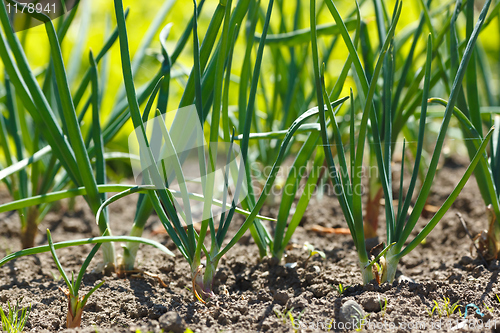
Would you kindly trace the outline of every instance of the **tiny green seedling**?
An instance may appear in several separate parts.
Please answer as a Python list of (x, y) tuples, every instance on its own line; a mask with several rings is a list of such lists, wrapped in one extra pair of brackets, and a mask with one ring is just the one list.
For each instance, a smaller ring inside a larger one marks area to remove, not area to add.
[(496, 297), (499, 303), (500, 303), (500, 296), (499, 298), (498, 294), (495, 294)]
[(305, 242), (304, 244), (304, 248), (307, 252), (308, 251), (309, 256), (308, 257), (305, 261), (304, 263), (304, 267), (306, 267), (309, 260), (315, 255), (320, 255), (324, 260), (326, 257), (326, 256), (324, 252), (317, 250), (315, 250), (314, 246), (308, 242)]
[[(301, 325), (296, 325), (295, 320), (295, 319), (292, 313), (292, 309), (290, 309), (287, 314), (288, 314), (288, 316), (292, 325), (293, 330), (295, 333), (299, 332), (299, 328), (298, 330), (297, 326), (301, 327), (299, 326)], [(300, 320), (302, 316), (306, 309), (305, 307), (299, 314), (296, 320), (300, 322)]]
[(493, 313), (493, 311), (484, 301), (483, 304), (490, 313)]
[(292, 318), (294, 316), (290, 317), (291, 313), (292, 312), (294, 308), (293, 307), (287, 311), (286, 312), (286, 308), (283, 312), (276, 310), (278, 309), (273, 309), (273, 310), (278, 318), (279, 319), (284, 323), (282, 324), (286, 324), (287, 320), (287, 317)]
[(440, 319), (442, 316), (442, 311), (439, 304), (436, 300), (433, 300), (434, 304), (435, 304), (432, 309), (432, 310), (427, 309), (430, 318), (431, 317), (432, 317), (435, 311), (438, 315)]
[(31, 305), (24, 308), (19, 308), (19, 301), (17, 301), (15, 306), (11, 307), (10, 303), (7, 301), (8, 309), (7, 315), (0, 307), (0, 314), (2, 326), (2, 331), (10, 333), (15, 333), (22, 332), (26, 323), (26, 322), (31, 310)]
[(382, 317), (384, 317), (386, 313), (388, 301), (386, 297), (382, 303), (382, 301), (380, 298), (379, 301), (381, 312)]
[(432, 310), (427, 309), (430, 318), (431, 317), (432, 317), (435, 311), (438, 315), (440, 319), (444, 314), (448, 317), (449, 317), (458, 310), (461, 314), (460, 308), (459, 301), (456, 302), (452, 304), (449, 298), (443, 296), (442, 303), (443, 301), (442, 308), (436, 300), (433, 300), (434, 304), (435, 304)]
[(450, 299), (446, 297), (443, 297), (443, 307), (445, 314), (446, 312), (447, 317), (450, 317), (455, 311), (461, 307), (458, 303), (460, 302), (458, 301), (452, 304), (451, 303)]
[(335, 287), (339, 294), (339, 295), (343, 295), (345, 292), (350, 286), (350, 285), (345, 286), (341, 283), (339, 283), (339, 285)]
[[(278, 318), (279, 319), (285, 324), (287, 323), (288, 318), (293, 328), (294, 332), (298, 332), (297, 326), (295, 322), (296, 319), (294, 317), (292, 312), (294, 308), (293, 307), (286, 311), (286, 309), (282, 312), (275, 309), (273, 309), (273, 310)], [(306, 308), (304, 308), (300, 313), (297, 318), (298, 322), (305, 311), (307, 309)]]
[(358, 332), (362, 331), (366, 320), (369, 316), (369, 314), (365, 314), (361, 319), (362, 312), (356, 308), (353, 309), (358, 313), (359, 317), (352, 315), (352, 318), (356, 319), (357, 321), (355, 330)]
[(277, 309), (273, 309), (273, 310), (275, 314), (278, 318), (279, 319), (284, 323), (282, 324), (286, 324), (286, 313), (284, 312), (278, 311)]
[(83, 298), (79, 298), (78, 292), (85, 272), (88, 266), (100, 247), (100, 243), (96, 244), (91, 251), (84, 262), (77, 277), (76, 282), (72, 273), (71, 281), (62, 267), (60, 262), (56, 254), (54, 244), (49, 230), (47, 228), (47, 237), (51, 253), (55, 263), (59, 271), (66, 283), (69, 289), (61, 288), (60, 289), (68, 298), (67, 328), (73, 328), (80, 327), (83, 309), (91, 294), (104, 284), (104, 281), (102, 281), (91, 289)]

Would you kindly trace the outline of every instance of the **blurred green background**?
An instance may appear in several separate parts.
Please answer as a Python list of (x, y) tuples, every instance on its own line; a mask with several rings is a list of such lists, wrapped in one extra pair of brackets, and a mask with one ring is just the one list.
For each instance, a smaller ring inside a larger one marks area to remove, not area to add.
[[(106, 32), (115, 28), (113, 1), (93, 0), (83, 0), (74, 23), (71, 27), (62, 45), (67, 70), (81, 77), (88, 67), (88, 49), (98, 50), (102, 47)], [(164, 2), (160, 0), (142, 1), (124, 0), (124, 6), (131, 9), (127, 21), (130, 46), (132, 55), (137, 50), (148, 28)], [(27, 44), (26, 53), (33, 68), (44, 68), (49, 58), (49, 50), (47, 36), (43, 26), (39, 26), (17, 34), (26, 38)], [(123, 83), (118, 43), (115, 43), (110, 52), (108, 80), (103, 98), (102, 117), (105, 120), (116, 101), (116, 95)], [(177, 0), (161, 26), (171, 22), (173, 25), (167, 44), (173, 50), (190, 19), (193, 11), (193, 3), (188, 0)], [(170, 95), (169, 110), (175, 109), (182, 94), (184, 85), (192, 66), (192, 40), (191, 38), (173, 69), (173, 74), (178, 77), (172, 81)], [(160, 63), (157, 56), (160, 51), (159, 30), (147, 51), (147, 55), (136, 77), (136, 88), (147, 82), (157, 73)], [(480, 35), (480, 41), (488, 54), (492, 64), (497, 66), (499, 57), (499, 24), (495, 21)], [(402, 35), (411, 27), (415, 27), (422, 8), (420, 1), (406, 1), (396, 34), (396, 38)], [(335, 47), (328, 62), (327, 73), (327, 84), (333, 85), (348, 55), (344, 42), (338, 42)], [(280, 47), (285, 60), (290, 55), (287, 46), (268, 46), (265, 51), (261, 77), (268, 85), (278, 83), (283, 78), (274, 76), (272, 69), (275, 65), (270, 55), (273, 47)], [(236, 46), (232, 72), (233, 81), (231, 89), (236, 92), (238, 88), (237, 84), (246, 45), (244, 33), (240, 33)], [(361, 8), (362, 18), (367, 24), (370, 37), (378, 41), (373, 2), (366, 0)], [(218, 0), (206, 0), (199, 21), (200, 42), (202, 40), (214, 11), (218, 4)], [(127, 124), (107, 147), (114, 150), (127, 151), (127, 138), (133, 129), (130, 120)], [(295, 1), (282, 0), (286, 27), (291, 30), (295, 13)], [(327, 9), (318, 1), (318, 24), (335, 23)], [(311, 67), (307, 72), (311, 76), (302, 80), (303, 88), (308, 93), (312, 91), (313, 74), (309, 55), (303, 65)], [(344, 16), (355, 8), (352, 0), (342, 0), (334, 2)], [(307, 28), (309, 24), (309, 1), (303, 0), (301, 13), (302, 27)], [(271, 33), (278, 33), (281, 17), (275, 8), (271, 23)], [(322, 36), (319, 40), (321, 51), (327, 48), (334, 36)], [(341, 96), (347, 95), (351, 87), (355, 89), (354, 81), (349, 76)], [(458, 26), (464, 28), (458, 33), (463, 41), (465, 34), (465, 18), (460, 16)], [(263, 110), (266, 102), (259, 90), (258, 103), (259, 109)], [(389, 13), (393, 11), (394, 1), (382, 1)], [(237, 105), (237, 93), (231, 93), (230, 98), (230, 105)], [(497, 69), (492, 74), (494, 87), (498, 87)], [(417, 49), (417, 55), (426, 47), (423, 38)], [(430, 11), (446, 3), (434, 1)], [(405, 59), (396, 59), (396, 68), (401, 67)], [(407, 53), (411, 43), (407, 42), (404, 46), (403, 54)], [(419, 66), (426, 60), (422, 56), (415, 61)], [(264, 11), (268, 1), (263, 1), (260, 6)], [(453, 8), (454, 1), (447, 1), (448, 8)], [(90, 112), (85, 119), (85, 123), (90, 124)], [(476, 1), (478, 10), (484, 1)], [(256, 32), (263, 31), (260, 22)], [(254, 56), (258, 44), (254, 42)], [(283, 101), (277, 100), (278, 109)]]

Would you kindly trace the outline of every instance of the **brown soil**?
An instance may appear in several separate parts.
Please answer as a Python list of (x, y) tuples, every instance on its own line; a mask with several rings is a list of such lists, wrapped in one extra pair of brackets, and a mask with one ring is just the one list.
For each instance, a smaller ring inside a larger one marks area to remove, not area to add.
[[(316, 256), (309, 260), (307, 267), (302, 267), (307, 255), (300, 246), (289, 251), (285, 262), (299, 262), (295, 268), (288, 268), (283, 264), (277, 265), (267, 258), (260, 262), (257, 249), (250, 236), (244, 237), (222, 261), (217, 273), (215, 290), (217, 297), (205, 305), (195, 301), (189, 289), (191, 285), (188, 266), (166, 235), (151, 235), (152, 230), (160, 225), (155, 216), (151, 216), (144, 235), (162, 242), (177, 254), (174, 259), (153, 248), (142, 246), (137, 261), (140, 268), (160, 276), (169, 286), (164, 288), (153, 278), (120, 278), (91, 272), (100, 260), (99, 254), (92, 263), (84, 279), (83, 292), (105, 278), (105, 284), (90, 298), (83, 315), (81, 332), (132, 332), (136, 330), (160, 332), (162, 328), (176, 332), (189, 328), (195, 332), (251, 332), (255, 331), (294, 332), (290, 318), (279, 315), (291, 309), (294, 318), (308, 327), (307, 331), (325, 331), (319, 324), (338, 320), (342, 304), (349, 300), (355, 300), (363, 307), (371, 324), (379, 326), (365, 327), (368, 331), (410, 331), (396, 325), (420, 325), (415, 331), (449, 331), (464, 316), (464, 307), (471, 303), (478, 306), (484, 317), (477, 315), (472, 307), (468, 309), (468, 319), (480, 319), (491, 324), (500, 318), (500, 303), (496, 296), (500, 291), (498, 280), (500, 261), (485, 263), (471, 255), (469, 249), (471, 242), (465, 233), (455, 214), (462, 213), (473, 235), (486, 228), (485, 209), (474, 180), (471, 180), (452, 208), (423, 244), (400, 262), (399, 283), (362, 286), (356, 255), (350, 235), (319, 235), (308, 230), (316, 223), (325, 227), (346, 227), (336, 198), (325, 196), (320, 202), (312, 201), (301, 224), (294, 236), (294, 243), (300, 245), (307, 241), (326, 253), (326, 260)], [(64, 285), (50, 255), (46, 253), (18, 259), (0, 268), (0, 302), (5, 310), (7, 301), (14, 302), (22, 298), (22, 305), (32, 304), (32, 309), (27, 326), (27, 332), (64, 331), (67, 301), (58, 288)], [(75, 211), (66, 211), (65, 204), (55, 213), (50, 213), (39, 229), (50, 228), (55, 241), (96, 236), (99, 231), (83, 200), (77, 200)], [(442, 203), (464, 171), (463, 161), (449, 160), (437, 177), (430, 203), (436, 205)], [(20, 248), (17, 213), (0, 214), (0, 256)], [(125, 234), (130, 228), (135, 211), (136, 197), (128, 197), (111, 206), (110, 213), (114, 234)], [(58, 250), (59, 258), (68, 272), (79, 269), (91, 246), (82, 246)], [(440, 319), (436, 311), (431, 318), (428, 312), (438, 302), (443, 310), (443, 297), (449, 298), (451, 303), (459, 302), (461, 317), (458, 310), (448, 318), (445, 313)], [(40, 232), (36, 244), (46, 244), (45, 232)], [(489, 332), (493, 329), (475, 326), (467, 330)], [(336, 288), (340, 283), (349, 288), (340, 296)], [(0, 191), (0, 203), (9, 201), (7, 194)], [(262, 212), (275, 216), (277, 211), (274, 206)], [(384, 216), (379, 232), (384, 240)], [(429, 329), (432, 324), (436, 325), (441, 322), (442, 328)], [(421, 228), (427, 220), (422, 218), (417, 228)]]

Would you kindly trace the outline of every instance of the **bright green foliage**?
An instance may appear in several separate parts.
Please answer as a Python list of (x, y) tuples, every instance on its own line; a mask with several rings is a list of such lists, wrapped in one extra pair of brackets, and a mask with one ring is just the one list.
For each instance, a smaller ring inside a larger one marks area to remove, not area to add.
[[(0, 178), (7, 186), (15, 201), (20, 203), (35, 197), (65, 191), (69, 187), (85, 187), (84, 196), (92, 210), (95, 214), (106, 198), (98, 189), (106, 184), (106, 163), (116, 159), (129, 159), (133, 157), (123, 153), (105, 152), (104, 146), (112, 140), (130, 117), (127, 104), (123, 102), (123, 92), (118, 92), (117, 101), (106, 120), (101, 124), (102, 95), (107, 86), (108, 52), (119, 37), (117, 29), (105, 33), (104, 43), (97, 55), (90, 55), (88, 64), (82, 60), (81, 42), (75, 46), (68, 67), (63, 61), (61, 45), (80, 8), (82, 17), (90, 15), (91, 9), (78, 5), (65, 17), (59, 20), (59, 26), (55, 28), (52, 21), (42, 13), (30, 13), (34, 19), (44, 22), (50, 47), (50, 60), (41, 75), (28, 64), (25, 48), (25, 38), (19, 39), (10, 26), (5, 6), (3, 2), (0, 8), (0, 19), (3, 29), (0, 38), (0, 54), (5, 70), (5, 81), (7, 117), (0, 116), (0, 145), (5, 153), (9, 166), (0, 172)], [(22, 243), (24, 248), (33, 247), (37, 226), (53, 206), (53, 201), (43, 201), (19, 209)], [(134, 70), (138, 69), (144, 61), (147, 49), (160, 26), (176, 1), (170, 0), (161, 6), (134, 58)], [(115, 261), (115, 255), (112, 243), (105, 243), (103, 247), (105, 261), (111, 269)], [(142, 103), (149, 97), (158, 78), (154, 78), (141, 92), (139, 98)], [(105, 212), (98, 221), (100, 231), (111, 233), (108, 223), (108, 216)], [(92, 112), (90, 126), (84, 126), (84, 118), (90, 108)], [(82, 79), (77, 75), (78, 69), (88, 66)], [(11, 151), (9, 144), (11, 140), (15, 143), (15, 151)], [(81, 31), (86, 31), (87, 26), (80, 26)], [(15, 4), (14, 0), (9, 0), (9, 4)], [(177, 48), (182, 51), (183, 44)]]
[[(57, 26), (43, 14), (32, 13), (33, 18), (43, 21), (50, 47), (50, 60), (39, 70), (28, 64), (24, 40), (12, 31), (4, 2), (0, 3), (0, 56), (4, 69), (5, 95), (0, 97), (6, 111), (0, 114), (0, 144), (7, 167), (0, 170), (0, 177), (15, 201), (0, 205), (0, 212), (18, 210), (25, 247), (33, 247), (37, 226), (56, 201), (84, 195), (104, 237), (53, 244), (49, 234), (49, 245), (16, 252), (0, 261), (0, 266), (18, 257), (50, 250), (69, 290), (71, 325), (76, 325), (86, 300), (77, 296), (84, 271), (102, 242), (106, 264), (115, 264), (114, 242), (125, 241), (123, 261), (118, 263), (122, 271), (133, 270), (140, 242), (156, 246), (169, 255), (174, 255), (161, 244), (140, 238), (149, 217), (154, 211), (177, 248), (190, 266), (194, 296), (203, 301), (212, 295), (212, 282), (220, 260), (249, 230), (261, 255), (281, 259), (318, 187), (329, 181), (339, 190), (338, 199), (357, 251), (364, 284), (380, 273), (382, 282), (394, 280), (399, 260), (422, 242), (450, 207), (474, 171), (485, 205), (492, 205), (491, 232), (500, 239), (500, 119), (498, 109), (490, 109), (492, 116), (483, 112), (483, 99), (492, 107), (496, 106), (489, 65), (477, 36), (498, 16), (499, 4), (487, 15), (492, 0), (486, 1), (475, 24), (474, 0), (440, 3), (430, 0), (415, 3), (421, 11), (418, 21), (400, 30), (406, 7), (397, 0), (391, 13), (386, 1), (362, 1), (345, 4), (346, 14), (341, 14), (335, 1), (225, 0), (206, 6), (204, 0), (194, 2), (189, 22), (180, 28), (172, 22), (162, 27), (176, 0), (164, 1), (134, 54), (127, 28), (127, 13), (121, 0), (113, 0), (117, 29), (107, 32), (100, 52), (83, 52), (81, 44), (74, 47), (68, 66), (63, 59), (63, 40), (79, 9), (62, 18)], [(413, 232), (427, 203), (448, 132), (457, 119), (472, 163), (433, 218), (415, 237)], [(191, 193), (186, 186), (185, 160), (176, 150), (175, 139), (185, 134), (181, 127), (162, 122), (150, 132), (147, 124), (152, 118), (165, 120), (172, 105), (174, 88), (183, 92), (177, 108), (194, 106), (202, 131), (193, 139), (204, 144), (197, 151), (202, 193)], [(149, 142), (157, 131), (176, 154), (170, 165), (157, 163), (143, 173), (143, 184), (135, 186), (107, 184), (110, 173), (109, 161), (119, 159), (154, 160), (154, 143)], [(108, 206), (125, 196), (140, 194), (129, 238), (110, 236)], [(59, 247), (96, 243), (76, 281), (67, 277), (54, 252)], [(110, 111), (103, 112), (103, 93), (110, 88), (108, 51), (118, 40), (123, 78)], [(138, 140), (146, 143), (138, 156), (108, 151), (112, 140), (132, 122)], [(367, 254), (365, 238), (376, 235), (377, 225), (370, 222), (378, 213), (382, 196), (384, 201), (386, 235), (384, 248), (375, 258)], [(214, 176), (218, 159), (230, 161), (238, 143), (240, 148), (240, 167), (224, 168), (223, 199), (216, 198), (218, 183)], [(434, 150), (428, 149), (429, 131), (427, 125), (437, 113), (426, 110), (432, 101), (445, 107)], [(276, 220), (258, 213), (270, 201), (273, 188), (282, 189)], [(398, 198), (393, 196), (393, 161), (402, 155)], [(368, 203), (364, 206), (362, 169), (368, 163), (370, 167)], [(203, 202), (202, 221), (196, 229), (191, 201)], [(141, 71), (153, 57), (157, 64), (152, 76), (145, 81)], [(348, 54), (341, 67), (331, 60), (345, 46)], [(229, 190), (230, 181), (247, 196), (240, 202)], [(166, 170), (171, 171), (180, 188), (176, 192), (165, 178)], [(461, 13), (465, 13), (465, 39), (460, 42), (459, 26)], [(289, 159), (292, 170), (280, 179), (279, 170)], [(369, 5), (374, 9), (374, 22), (361, 16)], [(317, 254), (325, 258), (324, 253), (307, 244), (308, 259)], [(245, 218), (233, 234), (236, 212)], [(212, 18), (203, 33), (199, 18)], [(408, 186), (404, 183), (405, 167), (412, 175)], [(212, 212), (215, 206), (224, 208), (219, 218)], [(171, 43), (177, 28), (181, 32), (173, 48)], [(496, 257), (500, 243), (488, 246)], [(445, 99), (429, 98), (431, 93), (449, 96)], [(158, 51), (151, 47), (159, 31)], [(256, 177), (256, 171), (271, 170), (263, 176)], [(341, 295), (346, 289), (339, 283), (338, 291)], [(294, 321), (291, 311), (283, 315)], [(188, 61), (178, 61), (185, 52)], [(214, 10), (209, 16), (204, 6)], [(108, 198), (108, 192), (120, 192)], [(489, 158), (485, 153), (490, 144)]]
[[(480, 55), (484, 52), (482, 44), (478, 43), (470, 50), (470, 63), (467, 68), (464, 86), (460, 88), (457, 104), (454, 110), (460, 122), (460, 126), (471, 161), (477, 152), (476, 138), (484, 138), (483, 131), (484, 126), (490, 127), (495, 125), (495, 130), (492, 135), (488, 159), (482, 160), (475, 172), (475, 178), (486, 207), (493, 213), (488, 222), (488, 239), (487, 244), (482, 244), (486, 250), (482, 255), (489, 259), (496, 258), (500, 250), (500, 138), (499, 131), (500, 119), (498, 115), (482, 113), (485, 106), (494, 105), (493, 98), (491, 94), (491, 80), (486, 79), (487, 72), (489, 65), (485, 57)], [(475, 34), (477, 30), (474, 26), (475, 0), (467, 1), (464, 12), (466, 19), (466, 38), (463, 42), (469, 43), (476, 38)], [(457, 60), (456, 49), (459, 44), (456, 28), (456, 20), (453, 20), (450, 32), (451, 39), (450, 48), (455, 64)], [(451, 71), (445, 73), (449, 78), (454, 75), (456, 68), (452, 66)], [(488, 19), (483, 15), (484, 26), (488, 25), (493, 16)], [(482, 99), (478, 88), (482, 83), (484, 87)], [(435, 102), (447, 106), (441, 99), (431, 99)], [(491, 13), (491, 16), (497, 13), (498, 4)], [(486, 10), (492, 1), (486, 1)], [(487, 101), (482, 106), (481, 100)], [(481, 80), (481, 73), (484, 79)]]
[(6, 314), (1, 307), (0, 309), (0, 314), (2, 327), (2, 331), (9, 333), (19, 333), (23, 332), (25, 325), (30, 313), (31, 309), (31, 305), (23, 308), (19, 308), (19, 301), (17, 301), (15, 306), (11, 307), (10, 302), (7, 302), (8, 310)]
[[(400, 2), (396, 3), (390, 27), (378, 56), (371, 80), (368, 81), (355, 48), (340, 15), (332, 1), (327, 1), (327, 6), (339, 26), (344, 26), (342, 37), (349, 50), (359, 82), (358, 91), (364, 95), (362, 106), (363, 111), (361, 121), (357, 129), (359, 133), (356, 151), (351, 151), (351, 164), (347, 164), (343, 149), (339, 149), (339, 162), (335, 164), (329, 145), (324, 145), (331, 178), (333, 183), (343, 189), (338, 196), (342, 210), (349, 226), (358, 253), (364, 284), (373, 279), (372, 265), (375, 260), (381, 260), (381, 282), (393, 281), (400, 258), (409, 253), (428, 235), (449, 208), (458, 195), (479, 162), (485, 159), (484, 152), (494, 131), (490, 130), (485, 138), (475, 137), (477, 152), (464, 175), (442, 206), (424, 228), (409, 244), (405, 245), (419, 218), (429, 195), (448, 127), (473, 48), (489, 7), (489, 2), (486, 2), (458, 68), (443, 121), (425, 179), (413, 209), (409, 214), (409, 208), (420, 164), (424, 135), (426, 110), (431, 78), (431, 66), (433, 45), (431, 35), (428, 39), (425, 79), (422, 100), (422, 109), (417, 152), (410, 188), (405, 200), (400, 196), (397, 210), (394, 206), (392, 194), (392, 177), (391, 164), (393, 152), (391, 144), (387, 140), (383, 146), (382, 133), (378, 125), (380, 117), (373, 105), (378, 79), (389, 52), (393, 39), (395, 28), (401, 13), (402, 6)], [(368, 257), (364, 239), (362, 201), (362, 193), (356, 191), (361, 185), (361, 174), (365, 141), (368, 137), (372, 138), (374, 152), (385, 199), (387, 242), (388, 246), (373, 262)], [(324, 99), (328, 108), (320, 112), (323, 142), (330, 142), (326, 129), (326, 110), (330, 119), (334, 134), (333, 139), (339, 147), (344, 146), (333, 111), (329, 107), (329, 97), (325, 89), (324, 79), (320, 68), (315, 27), (316, 23), (314, 7), (315, 1), (311, 0), (311, 32), (318, 103), (322, 105)], [(392, 137), (391, 130), (394, 124), (392, 111), (386, 109), (383, 114), (384, 137)], [(351, 176), (346, 172), (351, 169)]]

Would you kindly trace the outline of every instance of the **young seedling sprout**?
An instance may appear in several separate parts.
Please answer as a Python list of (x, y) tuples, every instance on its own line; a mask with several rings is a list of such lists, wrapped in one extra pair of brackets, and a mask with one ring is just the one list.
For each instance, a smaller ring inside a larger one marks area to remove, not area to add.
[(336, 289), (339, 294), (339, 295), (343, 295), (350, 286), (349, 285), (345, 286), (341, 283), (339, 283), (338, 286), (335, 286)]
[(8, 310), (6, 314), (0, 306), (0, 314), (2, 327), (2, 331), (9, 333), (19, 333), (23, 332), (23, 331), (31, 310), (31, 305), (23, 308), (19, 308), (19, 299), (12, 308), (10, 302), (7, 302)]
[(96, 290), (104, 284), (104, 280), (93, 287), (87, 294), (82, 297), (79, 297), (79, 291), (84, 274), (91, 261), (97, 252), (101, 244), (99, 243), (94, 246), (84, 262), (75, 281), (73, 273), (70, 280), (63, 268), (56, 254), (50, 231), (47, 228), (47, 237), (51, 253), (55, 263), (68, 288), (59, 288), (68, 298), (68, 308), (66, 324), (68, 328), (75, 328), (80, 327), (82, 317), (83, 309), (89, 298)]
[(307, 265), (310, 259), (315, 255), (319, 255), (321, 258), (326, 259), (326, 256), (324, 252), (323, 251), (315, 250), (315, 247), (311, 244), (308, 242), (307, 241), (304, 245), (304, 249), (307, 251), (308, 255), (307, 259), (304, 262), (304, 267), (307, 267)]

